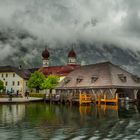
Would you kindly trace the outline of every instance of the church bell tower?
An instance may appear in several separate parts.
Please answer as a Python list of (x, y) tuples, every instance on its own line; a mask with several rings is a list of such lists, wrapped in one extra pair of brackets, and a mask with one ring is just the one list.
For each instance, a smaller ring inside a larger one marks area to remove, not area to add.
[(47, 49), (45, 49), (42, 53), (43, 63), (43, 67), (48, 67), (49, 65), (49, 57), (50, 55)]
[(71, 64), (76, 64), (76, 54), (73, 48), (69, 51), (68, 56), (68, 62), (69, 66)]

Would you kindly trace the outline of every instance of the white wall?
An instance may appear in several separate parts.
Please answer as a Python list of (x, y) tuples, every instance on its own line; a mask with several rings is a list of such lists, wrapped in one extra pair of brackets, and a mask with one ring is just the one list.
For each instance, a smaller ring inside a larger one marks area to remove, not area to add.
[[(14, 72), (1, 72), (0, 75), (0, 80), (4, 82), (4, 85), (6, 88), (6, 92), (7, 90), (11, 91), (11, 89), (13, 89), (15, 94), (17, 91), (18, 89), (20, 93), (23, 94), (24, 94), (27, 89), (26, 82), (28, 82)], [(7, 78), (6, 75), (6, 74), (8, 74)], [(18, 86), (18, 82), (19, 80), (19, 84)], [(7, 82), (7, 86), (6, 86), (6, 82)], [(15, 76), (12, 75), (15, 74)], [(14, 81), (14, 86), (13, 84)], [(3, 74), (3, 78), (2, 76)]]
[(68, 63), (71, 64), (75, 64), (76, 62), (76, 58), (70, 57), (68, 59)]

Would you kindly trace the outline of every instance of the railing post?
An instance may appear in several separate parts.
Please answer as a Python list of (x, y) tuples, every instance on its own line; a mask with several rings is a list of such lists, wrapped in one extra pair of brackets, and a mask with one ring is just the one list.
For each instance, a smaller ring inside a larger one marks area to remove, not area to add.
[(100, 95), (98, 95), (98, 105), (102, 104), (101, 103)]
[(107, 101), (106, 95), (105, 93), (105, 106), (106, 104), (106, 99)]
[(118, 103), (118, 93), (116, 93), (116, 106)]

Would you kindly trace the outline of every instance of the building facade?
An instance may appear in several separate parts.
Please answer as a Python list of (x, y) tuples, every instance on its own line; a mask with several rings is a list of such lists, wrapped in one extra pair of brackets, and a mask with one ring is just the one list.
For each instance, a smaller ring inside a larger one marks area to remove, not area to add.
[(0, 80), (3, 81), (5, 88), (5, 92), (7, 93), (11, 93), (20, 95), (24, 96), (24, 94), (27, 89), (27, 82), (31, 73), (30, 72), (30, 71), (26, 69), (18, 68), (10, 66), (0, 66)]

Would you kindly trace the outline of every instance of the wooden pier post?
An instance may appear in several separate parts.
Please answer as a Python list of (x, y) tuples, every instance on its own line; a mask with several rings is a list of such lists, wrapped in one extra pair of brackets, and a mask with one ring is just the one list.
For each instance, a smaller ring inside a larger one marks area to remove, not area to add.
[(98, 105), (101, 105), (101, 98), (99, 94), (98, 97)]
[(104, 100), (105, 106), (107, 101), (106, 95), (105, 93), (104, 96)]
[(116, 105), (118, 105), (118, 93), (116, 93)]
[(82, 96), (80, 91), (79, 98), (79, 103), (81, 106), (82, 102)]

